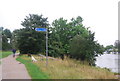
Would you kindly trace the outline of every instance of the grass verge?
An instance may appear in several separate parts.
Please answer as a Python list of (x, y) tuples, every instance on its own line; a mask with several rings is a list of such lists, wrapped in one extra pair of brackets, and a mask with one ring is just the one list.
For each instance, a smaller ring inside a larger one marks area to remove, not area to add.
[[(28, 70), (30, 74), (30, 75), (34, 76), (34, 79), (38, 78), (35, 76), (39, 76), (39, 74), (36, 73), (40, 73), (40, 75), (40, 76), (44, 74), (48, 75), (49, 77), (49, 79), (116, 79), (118, 78), (114, 75), (115, 74), (111, 72), (106, 69), (102, 69), (97, 67), (89, 66), (87, 63), (74, 60), (75, 59), (65, 58), (65, 60), (60, 60), (62, 59), (57, 58), (53, 60), (54, 59), (49, 59), (48, 67), (46, 69), (46, 62), (45, 57), (43, 60), (39, 60), (42, 58), (40, 56), (34, 55), (33, 56), (39, 61), (35, 62), (31, 62), (31, 58), (30, 58), (26, 56), (19, 57), (20, 60), (21, 58), (21, 62), (24, 61), (23, 63), (25, 64)], [(28, 69), (33, 68), (30, 70)], [(33, 72), (30, 73), (30, 71), (31, 71)], [(35, 69), (36, 68), (38, 69)], [(33, 74), (34, 73), (36, 74)]]
[(0, 51), (0, 59), (3, 58), (4, 58), (10, 55), (11, 54), (13, 53), (10, 51)]
[[(16, 60), (21, 62), (22, 63), (26, 66), (28, 72), (32, 79), (48, 79), (48, 76), (40, 70), (38, 66), (31, 62), (33, 61), (29, 60), (31, 59), (26, 56), (19, 56)], [(24, 58), (29, 58), (27, 59)]]

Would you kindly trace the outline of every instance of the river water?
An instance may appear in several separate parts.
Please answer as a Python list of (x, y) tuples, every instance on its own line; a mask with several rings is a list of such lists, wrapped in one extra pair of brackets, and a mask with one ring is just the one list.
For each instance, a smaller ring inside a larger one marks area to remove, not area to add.
[(120, 57), (120, 55), (116, 54), (103, 54), (103, 55), (96, 57), (96, 64), (95, 62), (96, 66), (98, 66), (102, 68), (107, 68), (111, 70), (113, 72), (115, 72), (120, 73), (120, 69), (119, 66), (120, 68), (120, 63), (117, 61), (120, 61), (120, 59), (117, 57)]

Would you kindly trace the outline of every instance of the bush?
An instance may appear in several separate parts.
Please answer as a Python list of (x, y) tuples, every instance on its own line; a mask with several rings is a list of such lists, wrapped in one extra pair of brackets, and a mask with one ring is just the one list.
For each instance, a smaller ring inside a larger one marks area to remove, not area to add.
[(103, 51), (99, 49), (102, 49), (100, 45), (95, 42), (93, 36), (94, 38), (94, 33), (92, 34), (91, 32), (88, 37), (83, 37), (79, 35), (76, 35), (72, 40), (70, 43), (70, 57), (72, 58), (76, 58), (74, 59), (85, 61), (85, 60), (89, 62), (90, 65), (95, 65), (95, 59), (96, 61), (95, 57), (99, 55), (98, 54), (102, 53)]

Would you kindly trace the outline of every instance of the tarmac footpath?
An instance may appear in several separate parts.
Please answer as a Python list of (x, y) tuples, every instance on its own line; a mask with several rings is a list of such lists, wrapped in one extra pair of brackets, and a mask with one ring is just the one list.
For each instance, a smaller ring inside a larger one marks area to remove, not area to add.
[(7, 57), (2, 59), (2, 64), (1, 63), (0, 68), (2, 66), (2, 79), (31, 79), (31, 78), (28, 73), (26, 68), (25, 65), (17, 61), (16, 62), (16, 57), (14, 57), (11, 55)]

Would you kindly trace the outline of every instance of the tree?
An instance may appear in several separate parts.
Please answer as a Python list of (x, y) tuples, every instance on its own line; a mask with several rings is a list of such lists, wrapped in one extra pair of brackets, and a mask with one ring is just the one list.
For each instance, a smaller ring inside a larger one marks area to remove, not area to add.
[(49, 18), (44, 18), (43, 15), (31, 14), (28, 15), (30, 16), (25, 16), (27, 17), (23, 20), (25, 21), (22, 21), (21, 25), (29, 29), (31, 29), (35, 30), (36, 27), (47, 27), (49, 24), (47, 20)]
[[(53, 54), (56, 55), (57, 53), (57, 56), (64, 56), (62, 55), (66, 52), (65, 51), (67, 52), (69, 50), (65, 50), (64, 47), (68, 45), (67, 44), (69, 39), (69, 37), (67, 37), (69, 32), (69, 30), (67, 26), (67, 20), (65, 20), (62, 18), (59, 19), (54, 21), (53, 21), (51, 29), (50, 27), (49, 39), (49, 43), (50, 41), (49, 46), (49, 55), (52, 55), (50, 54), (54, 55)], [(57, 52), (54, 51), (54, 54), (53, 51), (53, 50), (57, 50), (55, 51)]]
[(9, 29), (5, 29), (3, 33), (8, 37), (6, 38), (11, 38), (12, 36), (12, 34), (10, 30)]
[(17, 49), (18, 49), (18, 43), (17, 45), (18, 41), (17, 43), (18, 35), (18, 33), (21, 32), (18, 28), (16, 31), (15, 29), (12, 33), (11, 42), (12, 48)]
[(83, 26), (82, 21), (84, 20), (79, 16), (76, 18), (72, 18), (70, 22), (69, 23), (66, 19), (60, 18), (57, 20), (57, 18), (54, 22), (53, 20), (52, 27), (50, 27), (49, 36), (49, 55), (52, 56), (61, 56), (59, 57), (66, 55), (76, 59), (84, 60), (83, 61), (87, 59), (87, 60), (92, 62), (93, 65), (93, 63), (96, 55), (97, 57), (98, 53), (102, 53), (103, 52), (100, 48), (99, 50), (100, 46), (102, 49), (102, 45), (101, 47), (95, 40), (94, 42), (94, 34), (96, 33), (93, 33)]
[(7, 39), (6, 35), (2, 35), (2, 50), (8, 50), (10, 46)]
[(89, 33), (88, 37), (85, 37), (81, 35), (77, 35), (71, 40), (70, 47), (71, 48), (70, 51), (70, 57), (73, 58), (78, 59), (76, 60), (86, 61), (84, 60), (89, 61), (87, 62), (91, 65), (95, 65), (96, 58), (94, 57), (96, 57), (100, 54), (103, 54), (104, 50), (102, 45), (101, 45), (95, 41), (94, 40), (94, 32), (93, 34), (90, 30)]
[(18, 42), (18, 47), (20, 51), (20, 53), (25, 54), (30, 53), (34, 54), (38, 52), (39, 49), (37, 44), (38, 44), (37, 40), (35, 39), (34, 34), (31, 34), (35, 31), (30, 31), (26, 29), (21, 29), (19, 33), (18, 32), (17, 44)]
[(71, 40), (70, 45), (70, 50), (71, 48), (70, 53), (70, 57), (75, 58), (78, 60), (81, 59), (81, 60), (85, 60), (86, 58), (85, 59), (86, 55), (85, 52), (87, 51), (81, 51), (86, 49), (86, 43), (87, 43), (86, 39), (79, 35), (77, 35)]
[[(61, 49), (62, 49), (62, 53), (67, 54), (69, 54), (69, 46), (70, 48), (69, 44), (69, 40), (71, 40), (74, 36), (78, 34), (87, 35), (87, 31), (86, 30), (81, 23), (82, 23), (82, 19), (79, 15), (76, 19), (72, 18), (71, 21), (72, 22), (67, 23), (67, 20), (62, 18), (59, 18), (57, 21), (57, 18), (54, 22), (53, 20), (52, 27), (50, 27), (50, 33), (49, 38), (51, 39), (48, 39), (52, 42), (49, 44), (51, 44), (49, 49), (52, 48), (50, 47), (55, 45), (52, 45), (52, 43), (53, 41), (58, 42), (57, 44), (60, 50)], [(50, 56), (50, 53), (49, 54)]]
[(105, 48), (105, 52), (106, 50), (108, 54), (113, 51), (114, 46), (112, 45), (107, 45)]
[[(49, 55), (55, 55), (57, 54), (58, 56), (62, 56), (63, 58), (64, 54), (67, 54), (67, 56), (70, 52), (69, 51), (70, 46), (69, 44), (69, 40), (71, 40), (71, 38), (72, 38), (76, 35), (82, 33), (86, 33), (86, 29), (84, 32), (84, 28), (82, 24), (81, 25), (82, 19), (79, 15), (76, 19), (73, 18), (71, 22), (67, 23), (67, 20), (62, 18), (59, 18), (57, 21), (57, 18), (54, 22), (53, 20), (52, 27), (50, 27), (49, 40), (50, 44), (49, 42), (50, 46), (49, 44)], [(56, 47), (58, 50), (59, 48), (59, 52), (60, 53), (53, 51), (57, 49), (53, 49)], [(58, 45), (57, 46), (55, 45), (54, 44), (54, 43)]]
[(1, 44), (2, 50), (10, 50), (11, 49), (11, 45), (12, 44), (8, 43), (8, 39), (11, 39), (9, 37), (10, 35), (8, 34), (12, 34), (11, 33), (9, 29), (5, 29), (5, 31), (3, 27), (0, 27), (1, 38), (3, 39), (0, 39), (2, 46)]
[(77, 26), (81, 24), (82, 24), (83, 19), (81, 19), (83, 18), (79, 16), (75, 19), (76, 18), (72, 18), (70, 23), (68, 23), (72, 25), (70, 26), (74, 26), (72, 27)]
[(18, 49), (19, 49), (21, 54), (28, 53), (35, 54), (39, 52), (45, 53), (45, 32), (39, 32), (35, 31), (35, 28), (42, 27), (47, 28), (49, 24), (48, 23), (47, 18), (45, 18), (41, 15), (33, 14), (29, 14), (29, 16), (25, 16), (27, 17), (23, 20), (25, 21), (22, 21), (21, 26), (22, 24), (25, 28), (20, 29), (18, 33), (17, 34), (17, 43)]

